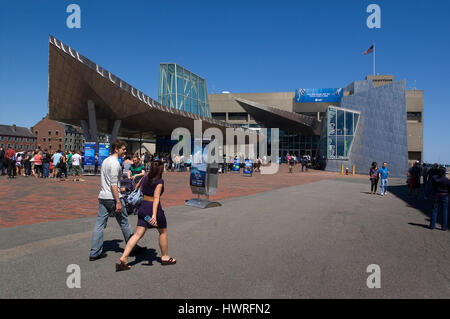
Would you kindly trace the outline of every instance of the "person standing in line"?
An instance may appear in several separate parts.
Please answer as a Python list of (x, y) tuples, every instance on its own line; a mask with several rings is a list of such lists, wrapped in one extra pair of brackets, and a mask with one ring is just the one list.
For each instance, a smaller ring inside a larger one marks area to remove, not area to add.
[[(67, 153), (63, 152), (58, 165), (59, 173), (60, 177), (60, 181), (65, 181), (67, 178), (67, 159), (66, 154)], [(64, 178), (63, 176), (64, 174)]]
[(161, 251), (161, 265), (172, 265), (176, 263), (176, 258), (171, 258), (168, 254), (168, 246), (167, 223), (165, 215), (161, 205), (160, 198), (164, 191), (164, 183), (162, 176), (164, 169), (164, 165), (162, 161), (155, 161), (151, 163), (150, 171), (136, 187), (140, 187), (144, 196), (143, 201), (139, 209), (138, 216), (138, 222), (135, 234), (129, 240), (124, 251), (119, 264), (116, 264), (116, 271), (128, 270), (131, 268), (128, 264), (128, 257), (133, 248), (144, 235), (148, 228), (156, 228), (159, 233), (159, 244)]
[(69, 150), (69, 152), (66, 157), (67, 157), (67, 172), (68, 176), (72, 176), (73, 175), (72, 168), (72, 162), (73, 150)]
[(432, 184), (431, 180), (433, 176), (438, 175), (439, 171), (439, 165), (436, 163), (434, 163), (432, 167), (427, 171), (427, 183), (425, 187), (425, 199), (429, 199), (431, 197), (432, 193)]
[(382, 166), (378, 171), (379, 176), (381, 181), (380, 186), (380, 195), (383, 196), (387, 194), (387, 190), (389, 173), (388, 167), (386, 162), (383, 162)]
[[(113, 154), (104, 160), (101, 167), (101, 189), (98, 198), (99, 204), (97, 220), (92, 235), (90, 255), (89, 259), (91, 262), (108, 256), (103, 250), (103, 238), (104, 230), (107, 224), (108, 217), (114, 215), (122, 231), (125, 241), (127, 243), (133, 234), (132, 228), (129, 223), (125, 202), (123, 196), (120, 191), (120, 181), (122, 174), (122, 170), (118, 160), (126, 151), (126, 143), (117, 139), (111, 145), (111, 149)], [(137, 246), (134, 250), (135, 254), (144, 252), (147, 248)]]
[(411, 194), (413, 189), (415, 189), (416, 197), (417, 199), (419, 195), (420, 183), (420, 178), (421, 174), (420, 163), (419, 161), (416, 161), (413, 166), (408, 171), (408, 175), (410, 179), (409, 192)]
[(7, 170), (8, 178), (13, 179), (11, 178), (15, 178), (15, 150), (11, 147), (7, 149), (5, 153), (5, 157), (7, 166)]
[(0, 176), (4, 176), (5, 174), (5, 152), (2, 145), (1, 147), (0, 145)]
[(42, 154), (43, 157), (42, 162), (43, 174), (43, 178), (49, 178), (50, 172), (50, 165), (51, 157), (46, 148)]
[(52, 156), (53, 164), (53, 178), (55, 178), (55, 179), (60, 177), (60, 173), (58, 169), (59, 166), (58, 165), (60, 161), (62, 155), (60, 150), (59, 150)]
[(39, 151), (35, 156), (35, 162), (34, 160), (35, 165), (36, 177), (41, 178), (43, 173), (42, 168), (42, 151)]
[(377, 187), (379, 179), (378, 166), (376, 162), (373, 162), (369, 171), (369, 176), (371, 183), (371, 194), (376, 194), (377, 190)]
[(71, 157), (72, 161), (73, 178), (74, 177), (73, 181), (85, 181), (80, 177), (82, 177), (81, 164), (81, 157), (77, 150)]
[(15, 162), (16, 160), (15, 166), (16, 172), (16, 176), (21, 176), (22, 174), (22, 161), (23, 157), (22, 153), (18, 153), (17, 152)]
[(442, 227), (442, 231), (447, 231), (448, 211), (448, 206), (449, 202), (448, 199), (450, 186), (450, 182), (446, 176), (446, 171), (445, 167), (440, 167), (437, 175), (435, 175), (431, 178), (433, 191), (432, 190), (433, 206), (432, 212), (429, 229), (434, 229), (437, 220), (438, 210), (442, 211), (443, 218)]
[(30, 152), (27, 152), (24, 156), (24, 164), (25, 176), (27, 176), (27, 177), (31, 175), (31, 164), (30, 159), (31, 161), (31, 156)]

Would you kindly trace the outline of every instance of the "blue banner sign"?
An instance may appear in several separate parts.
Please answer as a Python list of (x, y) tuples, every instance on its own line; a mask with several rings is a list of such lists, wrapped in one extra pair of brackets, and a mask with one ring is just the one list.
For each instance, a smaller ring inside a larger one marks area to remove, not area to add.
[(90, 142), (86, 142), (84, 146), (84, 165), (89, 166), (94, 166), (95, 164), (95, 154), (96, 144), (95, 142), (91, 143)]
[(206, 164), (195, 164), (197, 165), (191, 167), (190, 174), (190, 185), (196, 187), (205, 188), (206, 184)]
[(202, 191), (197, 190), (197, 193), (206, 193), (206, 175), (207, 165), (202, 156), (203, 152), (203, 148), (195, 143), (194, 145), (194, 151), (193, 162), (191, 163), (190, 176), (190, 185), (198, 188), (202, 188)]
[(110, 144), (108, 143), (101, 143), (99, 144), (98, 161), (98, 165), (101, 166), (103, 162), (110, 154)]
[(240, 162), (238, 158), (236, 158), (233, 160), (232, 171), (233, 172), (240, 172)]
[(248, 159), (246, 160), (245, 161), (243, 174), (247, 176), (252, 176), (253, 170), (253, 161)]
[(343, 88), (321, 88), (319, 89), (300, 89), (296, 90), (295, 99), (296, 103), (301, 103), (322, 102), (335, 103), (339, 102), (343, 96)]

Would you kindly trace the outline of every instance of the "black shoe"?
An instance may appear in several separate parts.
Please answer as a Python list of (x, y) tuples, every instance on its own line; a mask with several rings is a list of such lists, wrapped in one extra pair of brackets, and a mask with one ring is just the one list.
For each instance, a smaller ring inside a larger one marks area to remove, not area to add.
[(142, 247), (137, 245), (132, 251), (131, 250), (130, 256), (133, 256), (140, 255), (146, 252), (147, 248), (148, 247)]
[(107, 254), (105, 253), (103, 253), (95, 257), (89, 257), (90, 262), (91, 261), (94, 261), (107, 257)]
[(440, 230), (445, 231), (449, 230), (447, 229), (449, 228), (443, 228)]

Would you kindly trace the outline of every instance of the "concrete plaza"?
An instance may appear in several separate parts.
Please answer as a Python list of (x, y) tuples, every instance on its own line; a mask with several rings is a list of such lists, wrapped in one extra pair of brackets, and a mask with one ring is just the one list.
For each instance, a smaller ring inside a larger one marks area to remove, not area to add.
[[(123, 237), (115, 219), (110, 219), (106, 228), (104, 248), (109, 257), (93, 262), (88, 261), (91, 235), (96, 218), (97, 178), (87, 178), (85, 183), (28, 180), (24, 178), (12, 181), (1, 179), (0, 280), (0, 298), (286, 298), (450, 298), (450, 238), (448, 232), (427, 229), (430, 203), (409, 197), (403, 180), (391, 180), (387, 196), (369, 195), (369, 178), (336, 175), (332, 173), (312, 171), (305, 173), (288, 174), (285, 167), (275, 176), (256, 175), (251, 178), (229, 175), (220, 177), (218, 199), (223, 206), (204, 210), (181, 206), (190, 197), (186, 173), (170, 173), (165, 176), (166, 186), (163, 203), (168, 221), (169, 253), (178, 260), (176, 265), (164, 268), (159, 261), (160, 253), (155, 230), (147, 232), (141, 243), (149, 248), (144, 255), (130, 259), (131, 271), (115, 273), (115, 265), (124, 247)], [(368, 277), (367, 266), (378, 264), (381, 270), (381, 289), (368, 289), (366, 282)], [(78, 264), (81, 270), (81, 288), (69, 289), (66, 284), (69, 264)], [(132, 228), (136, 226), (136, 216), (130, 216)]]

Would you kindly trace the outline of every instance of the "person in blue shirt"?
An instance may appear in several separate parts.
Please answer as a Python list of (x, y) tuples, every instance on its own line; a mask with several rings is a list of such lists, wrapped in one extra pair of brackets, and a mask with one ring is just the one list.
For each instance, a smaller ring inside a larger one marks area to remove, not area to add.
[(378, 171), (381, 181), (380, 188), (380, 195), (383, 196), (387, 194), (387, 190), (388, 182), (389, 171), (387, 167), (387, 163), (385, 161), (382, 165), (382, 166)]

